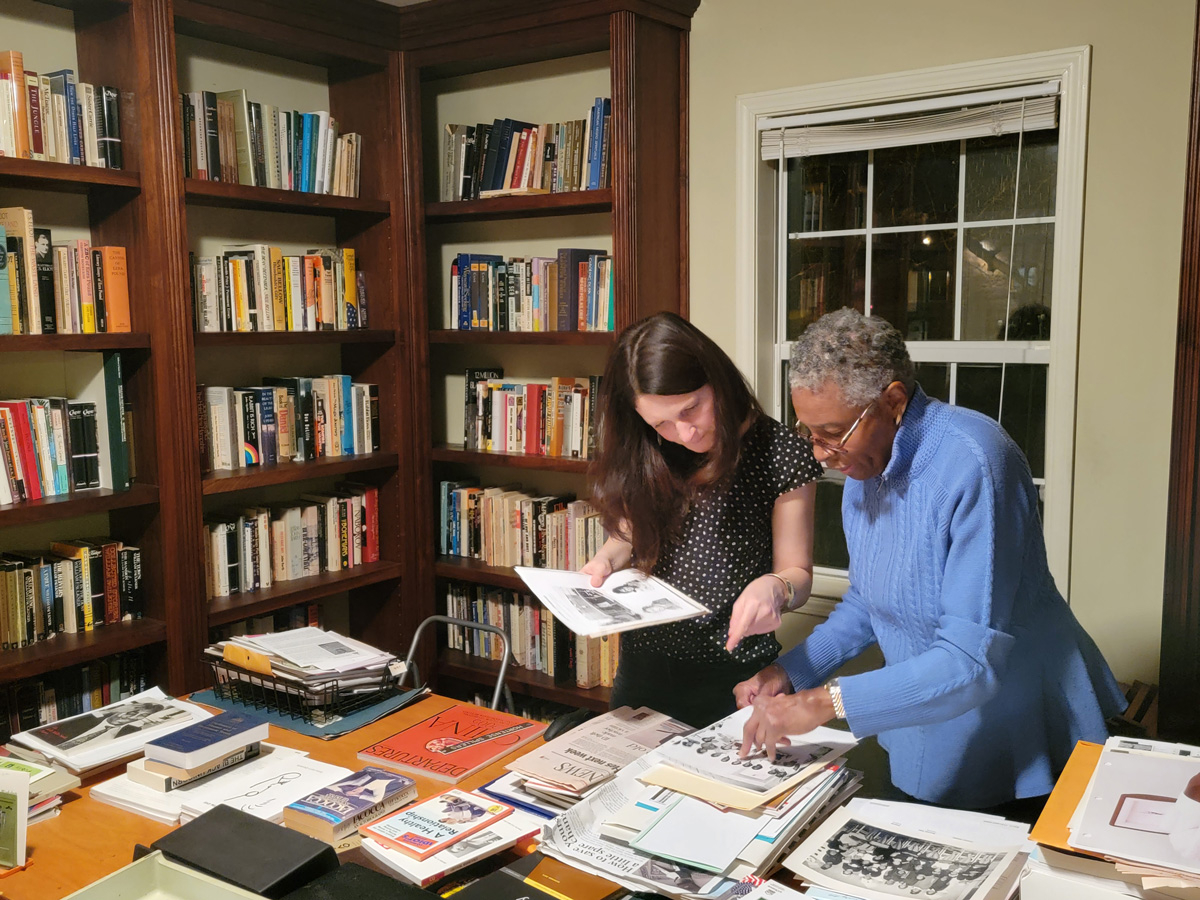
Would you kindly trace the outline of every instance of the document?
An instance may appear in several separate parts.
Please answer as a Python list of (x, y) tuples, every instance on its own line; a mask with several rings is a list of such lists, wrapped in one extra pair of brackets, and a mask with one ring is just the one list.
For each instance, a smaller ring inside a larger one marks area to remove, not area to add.
[(597, 637), (707, 615), (710, 610), (665, 582), (634, 569), (626, 569), (609, 576), (600, 588), (592, 587), (590, 576), (577, 572), (561, 570), (515, 567), (517, 573), (536, 596), (571, 631), (585, 637)]

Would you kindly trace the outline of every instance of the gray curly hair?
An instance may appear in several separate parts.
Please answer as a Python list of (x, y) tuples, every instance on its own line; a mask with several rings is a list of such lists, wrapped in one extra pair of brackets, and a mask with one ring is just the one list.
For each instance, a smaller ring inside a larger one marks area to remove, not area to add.
[(914, 366), (900, 332), (883, 318), (864, 316), (853, 308), (843, 308), (826, 314), (809, 326), (792, 346), (789, 364), (789, 387), (816, 392), (831, 382), (838, 387), (845, 401), (851, 405), (864, 405), (872, 401), (892, 381), (901, 381), (910, 393), (915, 382)]

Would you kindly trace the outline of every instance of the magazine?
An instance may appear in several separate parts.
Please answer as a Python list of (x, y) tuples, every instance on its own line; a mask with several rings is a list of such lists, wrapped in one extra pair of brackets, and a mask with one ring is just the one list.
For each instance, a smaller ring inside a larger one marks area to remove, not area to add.
[(515, 571), (538, 598), (569, 630), (583, 637), (597, 637), (707, 615), (710, 610), (665, 582), (634, 569), (627, 569), (611, 574), (600, 588), (592, 587), (590, 576), (579, 572), (517, 566)]
[(451, 788), (430, 798), (415, 803), (374, 822), (361, 827), (361, 833), (384, 845), (409, 854), (420, 861), (447, 849), (461, 840), (511, 814), (513, 807), (480, 795)]
[(38, 751), (76, 773), (94, 768), (140, 752), (148, 740), (170, 733), (200, 720), (210, 718), (212, 714), (201, 707), (171, 698), (158, 688), (153, 688), (129, 698), (92, 711), (37, 727), (14, 735), (13, 741)]

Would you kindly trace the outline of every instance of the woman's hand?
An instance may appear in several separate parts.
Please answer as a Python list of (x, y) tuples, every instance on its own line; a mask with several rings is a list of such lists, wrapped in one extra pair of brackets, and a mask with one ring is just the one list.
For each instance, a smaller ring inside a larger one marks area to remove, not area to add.
[(738, 597), (732, 609), (727, 642), (725, 646), (726, 651), (732, 653), (743, 638), (752, 635), (774, 632), (782, 623), (781, 615), (788, 598), (785, 588), (779, 577), (772, 575), (764, 575), (750, 582)]
[(593, 587), (600, 587), (609, 576), (615, 572), (628, 566), (631, 556), (631, 545), (624, 541), (614, 537), (608, 539), (595, 556), (584, 565), (579, 571), (592, 577), (589, 581)]
[(738, 709), (751, 705), (759, 697), (766, 698), (782, 694), (791, 694), (792, 684), (786, 672), (780, 665), (774, 663), (761, 670), (749, 679), (738, 684), (733, 690)]
[(835, 712), (831, 698), (824, 687), (802, 691), (791, 695), (760, 696), (754, 703), (754, 711), (744, 727), (742, 745), (738, 756), (745, 758), (758, 749), (764, 750), (769, 760), (774, 761), (777, 746), (791, 744), (786, 735), (806, 733), (834, 718)]

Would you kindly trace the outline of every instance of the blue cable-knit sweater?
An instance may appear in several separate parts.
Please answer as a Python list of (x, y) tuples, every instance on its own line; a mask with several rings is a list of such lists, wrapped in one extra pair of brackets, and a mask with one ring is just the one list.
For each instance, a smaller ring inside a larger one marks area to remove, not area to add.
[(887, 663), (882, 669), (839, 679), (848, 722), (856, 736), (876, 735), (889, 754), (893, 784), (916, 798), (971, 809), (1048, 793), (1077, 740), (1104, 741), (1106, 717), (1123, 709), (1125, 701), (1104, 659), (1056, 589), (1047, 564), (1035, 489), (1024, 455), (993, 419), (930, 399), (917, 386), (894, 439), (891, 458), (883, 474), (867, 481), (846, 480), (842, 513), (850, 557), (850, 589), (825, 623), (780, 660), (797, 690), (821, 685), (846, 661), (877, 642)]

